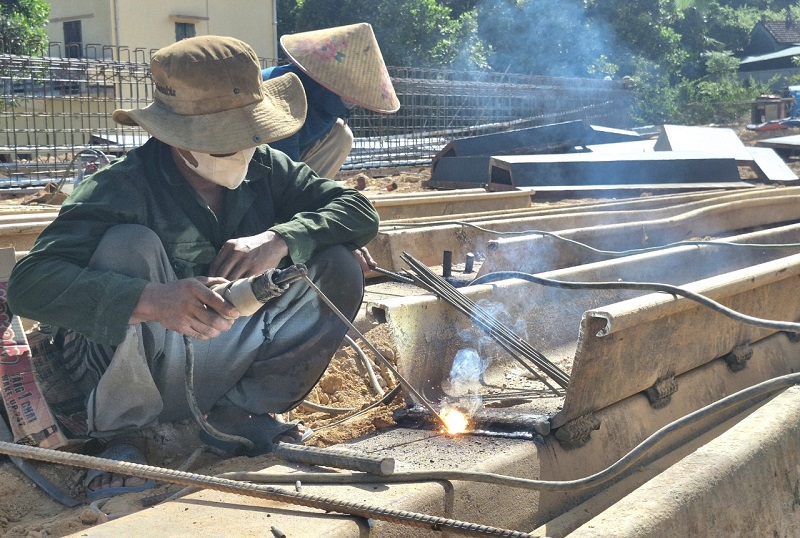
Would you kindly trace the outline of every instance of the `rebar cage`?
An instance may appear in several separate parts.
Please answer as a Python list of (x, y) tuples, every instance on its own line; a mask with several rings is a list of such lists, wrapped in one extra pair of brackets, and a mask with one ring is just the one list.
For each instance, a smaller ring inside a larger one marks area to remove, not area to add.
[[(397, 113), (388, 115), (355, 108), (348, 122), (356, 138), (354, 147), (343, 168), (352, 169), (430, 164), (431, 158), (452, 139), (563, 121), (581, 120), (613, 127), (627, 127), (630, 121), (628, 111), (631, 95), (619, 82), (590, 79), (541, 77), (502, 73), (390, 67), (389, 72), (402, 107)], [(92, 149), (115, 157), (142, 144), (149, 135), (137, 127), (124, 127), (114, 123), (110, 116), (115, 109), (143, 107), (152, 101), (153, 93), (148, 64), (153, 51), (86, 45), (80, 53), (52, 44), (48, 57), (0, 55), (0, 79), (2, 83), (2, 103), (0, 107), (0, 188), (37, 186), (62, 177), (80, 150)], [(85, 167), (75, 166), (72, 181), (81, 180)], [(261, 59), (263, 66), (276, 64), (275, 60)], [(79, 158), (92, 160), (91, 152), (86, 152)]]

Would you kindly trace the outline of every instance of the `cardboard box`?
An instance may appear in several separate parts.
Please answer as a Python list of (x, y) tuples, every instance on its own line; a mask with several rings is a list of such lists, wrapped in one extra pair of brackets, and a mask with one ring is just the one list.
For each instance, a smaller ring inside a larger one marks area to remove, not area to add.
[[(9, 312), (6, 300), (6, 289), (9, 276), (15, 262), (15, 253), (13, 248), (0, 248), (0, 387), (11, 430), (17, 443), (55, 449), (71, 444), (78, 439), (72, 438), (67, 434), (80, 437), (80, 426), (75, 433), (59, 424), (53, 411), (44, 396), (45, 392), (36, 374), (37, 362), (34, 358), (20, 319)], [(65, 390), (61, 382), (62, 388), (58, 393), (62, 401), (69, 392), (67, 399), (73, 405), (77, 396), (72, 385), (68, 383)], [(45, 387), (52, 386), (58, 375), (52, 371), (45, 360), (38, 366), (53, 382), (49, 382), (45, 378)]]

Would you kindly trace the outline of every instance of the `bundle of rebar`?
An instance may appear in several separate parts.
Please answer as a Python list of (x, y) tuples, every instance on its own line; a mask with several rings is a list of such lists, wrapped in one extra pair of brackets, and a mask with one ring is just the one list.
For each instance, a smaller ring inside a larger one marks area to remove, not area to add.
[(561, 387), (566, 388), (569, 381), (569, 376), (523, 339), (514, 333), (488, 312), (475, 303), (446, 280), (409, 254), (403, 251), (401, 258), (410, 268), (418, 284), (445, 301), (467, 316), (513, 358), (536, 378), (557, 394), (561, 393), (543, 377), (535, 367)]

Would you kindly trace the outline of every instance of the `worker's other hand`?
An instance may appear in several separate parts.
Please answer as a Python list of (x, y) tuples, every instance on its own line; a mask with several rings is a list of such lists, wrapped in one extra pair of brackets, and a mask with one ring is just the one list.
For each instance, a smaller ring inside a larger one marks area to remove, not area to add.
[(371, 256), (367, 248), (366, 247), (362, 247), (352, 251), (353, 254), (361, 267), (363, 272), (365, 273), (369, 272), (372, 268), (377, 267), (377, 263)]
[(224, 278), (197, 277), (183, 279), (164, 284), (151, 282), (146, 285), (135, 306), (129, 321), (132, 324), (153, 321), (157, 321), (168, 329), (193, 338), (204, 340), (214, 338), (231, 328), (235, 318), (239, 318), (239, 312), (220, 295), (210, 289), (211, 285), (227, 283)]
[(282, 259), (288, 255), (288, 246), (281, 236), (271, 231), (267, 231), (258, 235), (233, 239), (226, 241), (211, 264), (209, 270), (209, 276), (221, 277), (231, 281), (260, 274), (277, 267)]

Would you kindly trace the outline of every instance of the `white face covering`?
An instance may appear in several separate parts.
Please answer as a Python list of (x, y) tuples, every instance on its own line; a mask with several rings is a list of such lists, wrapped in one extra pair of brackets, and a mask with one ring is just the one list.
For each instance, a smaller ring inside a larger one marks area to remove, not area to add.
[(228, 156), (218, 157), (204, 153), (190, 152), (198, 164), (194, 165), (181, 156), (188, 167), (200, 176), (207, 180), (230, 189), (235, 189), (244, 181), (248, 168), (249, 163), (257, 149), (254, 147), (240, 151)]

